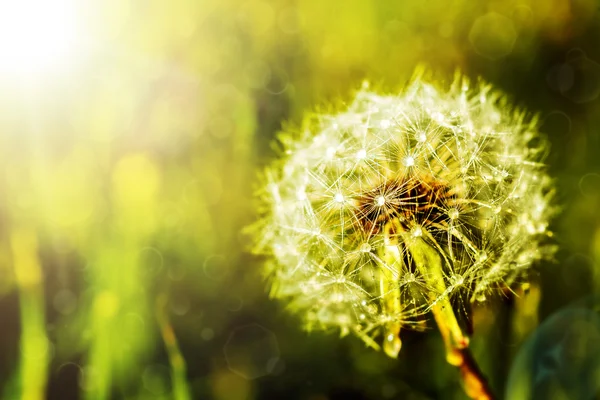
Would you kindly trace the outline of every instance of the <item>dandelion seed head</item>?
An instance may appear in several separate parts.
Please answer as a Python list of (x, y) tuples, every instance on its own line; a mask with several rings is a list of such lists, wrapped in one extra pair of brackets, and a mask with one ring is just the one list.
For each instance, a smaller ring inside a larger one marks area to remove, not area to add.
[[(536, 118), (510, 105), (504, 96), (483, 83), (475, 85), (460, 77), (451, 86), (443, 87), (415, 77), (399, 94), (381, 94), (364, 85), (344, 109), (329, 114), (315, 113), (307, 115), (300, 129), (283, 132), (280, 136), (283, 157), (269, 167), (262, 197), (263, 215), (257, 225), (255, 251), (271, 256), (265, 272), (270, 278), (272, 296), (289, 301), (289, 308), (302, 316), (308, 328), (338, 328), (344, 334), (353, 332), (373, 346), (397, 341), (397, 334), (389, 331), (390, 323), (408, 327), (443, 296), (459, 295), (471, 301), (486, 301), (490, 293), (522, 277), (534, 261), (551, 255), (554, 247), (548, 243), (548, 222), (555, 212), (553, 185), (543, 164), (549, 146), (539, 132)], [(415, 269), (404, 240), (422, 240), (440, 254), (448, 291), (441, 293), (428, 285), (421, 269)], [(395, 252), (394, 263), (385, 258), (385, 252)]]

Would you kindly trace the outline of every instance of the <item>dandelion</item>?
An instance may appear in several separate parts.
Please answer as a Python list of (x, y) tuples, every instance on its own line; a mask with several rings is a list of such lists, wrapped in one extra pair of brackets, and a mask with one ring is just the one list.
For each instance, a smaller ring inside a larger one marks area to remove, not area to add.
[(543, 163), (549, 147), (537, 129), (537, 119), (510, 105), (504, 97), (486, 84), (472, 85), (460, 75), (447, 89), (416, 76), (399, 95), (383, 95), (364, 86), (346, 108), (334, 113), (314, 113), (307, 116), (300, 129), (283, 132), (280, 137), (284, 156), (266, 169), (264, 190), (261, 195), (264, 215), (258, 223), (256, 251), (270, 255), (266, 270), (271, 283), (271, 296), (287, 300), (290, 309), (301, 315), (308, 329), (338, 328), (342, 335), (354, 333), (369, 345), (395, 358), (401, 347), (400, 329), (417, 328), (422, 316), (431, 311), (445, 341), (448, 361), (462, 369), (468, 392), (473, 398), (491, 397), (483, 379), (467, 353), (468, 339), (458, 322), (450, 302), (454, 298), (483, 302), (496, 290), (507, 287), (524, 275), (532, 262), (550, 255), (553, 249), (547, 242), (553, 188)]

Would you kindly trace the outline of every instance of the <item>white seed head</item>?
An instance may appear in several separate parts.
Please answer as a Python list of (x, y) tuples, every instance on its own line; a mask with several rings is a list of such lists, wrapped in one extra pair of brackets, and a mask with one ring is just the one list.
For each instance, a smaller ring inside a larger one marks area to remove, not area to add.
[[(460, 77), (447, 89), (416, 78), (399, 94), (383, 95), (364, 86), (346, 108), (336, 113), (308, 115), (299, 131), (282, 132), (283, 157), (267, 169), (262, 201), (264, 212), (256, 226), (256, 251), (271, 255), (266, 272), (272, 281), (271, 295), (290, 301), (290, 308), (301, 314), (310, 328), (340, 328), (343, 333), (353, 331), (372, 345), (391, 340), (385, 327), (392, 321), (407, 325), (443, 296), (449, 296), (460, 290), (468, 299), (485, 299), (490, 292), (519, 278), (535, 260), (551, 255), (553, 247), (546, 243), (548, 221), (556, 209), (552, 206), (553, 188), (543, 163), (549, 147), (537, 128), (537, 119), (511, 106), (503, 96), (484, 84), (469, 88), (467, 80)], [(412, 263), (402, 240), (423, 240), (439, 253), (451, 294), (435, 292)], [(396, 252), (394, 264), (381, 255), (386, 252)], [(395, 306), (390, 306), (390, 293), (397, 293)], [(403, 237), (398, 231), (410, 233)]]

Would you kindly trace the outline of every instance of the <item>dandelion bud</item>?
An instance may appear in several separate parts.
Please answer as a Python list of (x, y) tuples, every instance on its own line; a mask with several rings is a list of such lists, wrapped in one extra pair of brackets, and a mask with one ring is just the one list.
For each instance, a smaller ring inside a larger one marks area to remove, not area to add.
[[(335, 113), (308, 114), (299, 130), (284, 132), (281, 136), (284, 156), (266, 170), (266, 179), (262, 200), (264, 215), (259, 224), (257, 250), (271, 256), (266, 271), (272, 285), (272, 296), (288, 300), (290, 309), (301, 314), (308, 328), (339, 328), (342, 334), (355, 333), (372, 347), (382, 347), (388, 355), (395, 356), (400, 349), (399, 329), (413, 323), (422, 315), (438, 307), (437, 320), (454, 318), (449, 299), (457, 295), (475, 301), (483, 301), (495, 289), (512, 283), (536, 260), (547, 255), (551, 249), (544, 241), (553, 209), (549, 204), (553, 187), (542, 162), (548, 151), (547, 143), (537, 130), (537, 120), (511, 106), (503, 96), (484, 84), (470, 86), (466, 79), (458, 77), (450, 88), (442, 88), (416, 77), (399, 95), (383, 95), (363, 87), (345, 109)], [(462, 348), (467, 344), (454, 320), (448, 324), (453, 347)]]

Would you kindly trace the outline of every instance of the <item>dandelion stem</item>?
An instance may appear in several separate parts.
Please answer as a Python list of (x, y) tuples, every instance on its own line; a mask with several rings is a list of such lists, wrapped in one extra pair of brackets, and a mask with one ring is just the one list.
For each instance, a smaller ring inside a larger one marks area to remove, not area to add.
[(421, 238), (407, 238), (405, 244), (408, 248), (415, 264), (416, 268), (426, 282), (433, 290), (430, 295), (432, 304), (431, 309), (444, 339), (447, 352), (447, 360), (450, 364), (455, 365), (459, 362), (456, 358), (456, 350), (466, 348), (469, 343), (468, 337), (464, 335), (456, 317), (448, 295), (441, 263), (441, 259), (437, 251), (428, 244)]
[(385, 308), (386, 314), (394, 317), (386, 325), (386, 330), (383, 345), (383, 349), (386, 354), (392, 358), (396, 358), (401, 348), (402, 343), (399, 335), (401, 325), (396, 316), (401, 315), (402, 310), (399, 287), (393, 283), (398, 281), (399, 275), (399, 270), (397, 262), (399, 259), (398, 248), (395, 246), (387, 249), (384, 253), (383, 258), (389, 268), (380, 268), (380, 292), (383, 300), (381, 305)]
[[(462, 331), (451, 304), (444, 276), (441, 257), (437, 250), (420, 236), (414, 237), (404, 230), (399, 222), (395, 221), (389, 228), (386, 235), (388, 244), (392, 243), (390, 239), (394, 236), (388, 232), (395, 232), (403, 238), (403, 242), (412, 257), (416, 269), (427, 283), (433, 289), (430, 296), (431, 310), (446, 347), (446, 358), (448, 363), (460, 369), (466, 394), (474, 400), (490, 400), (494, 399), (486, 379), (477, 364), (468, 347), (469, 339)], [(390, 254), (400, 254), (400, 251), (391, 251), (395, 246), (387, 245)], [(399, 263), (404, 261), (397, 259)]]
[(45, 328), (45, 320), (43, 299), (42, 272), (41, 266), (37, 255), (38, 247), (36, 235), (32, 229), (24, 228), (19, 228), (11, 233), (10, 239), (15, 275), (20, 297), (22, 326), (21, 343), (20, 378), (21, 400), (42, 400), (45, 395), (46, 380), (48, 361), (48, 340)]
[(156, 305), (156, 313), (157, 319), (168, 355), (171, 368), (171, 375), (173, 387), (173, 398), (177, 400), (191, 400), (189, 388), (187, 384), (186, 366), (185, 361), (182, 355), (172, 326), (169, 320), (166, 308), (167, 302), (167, 296), (163, 294), (157, 298)]

